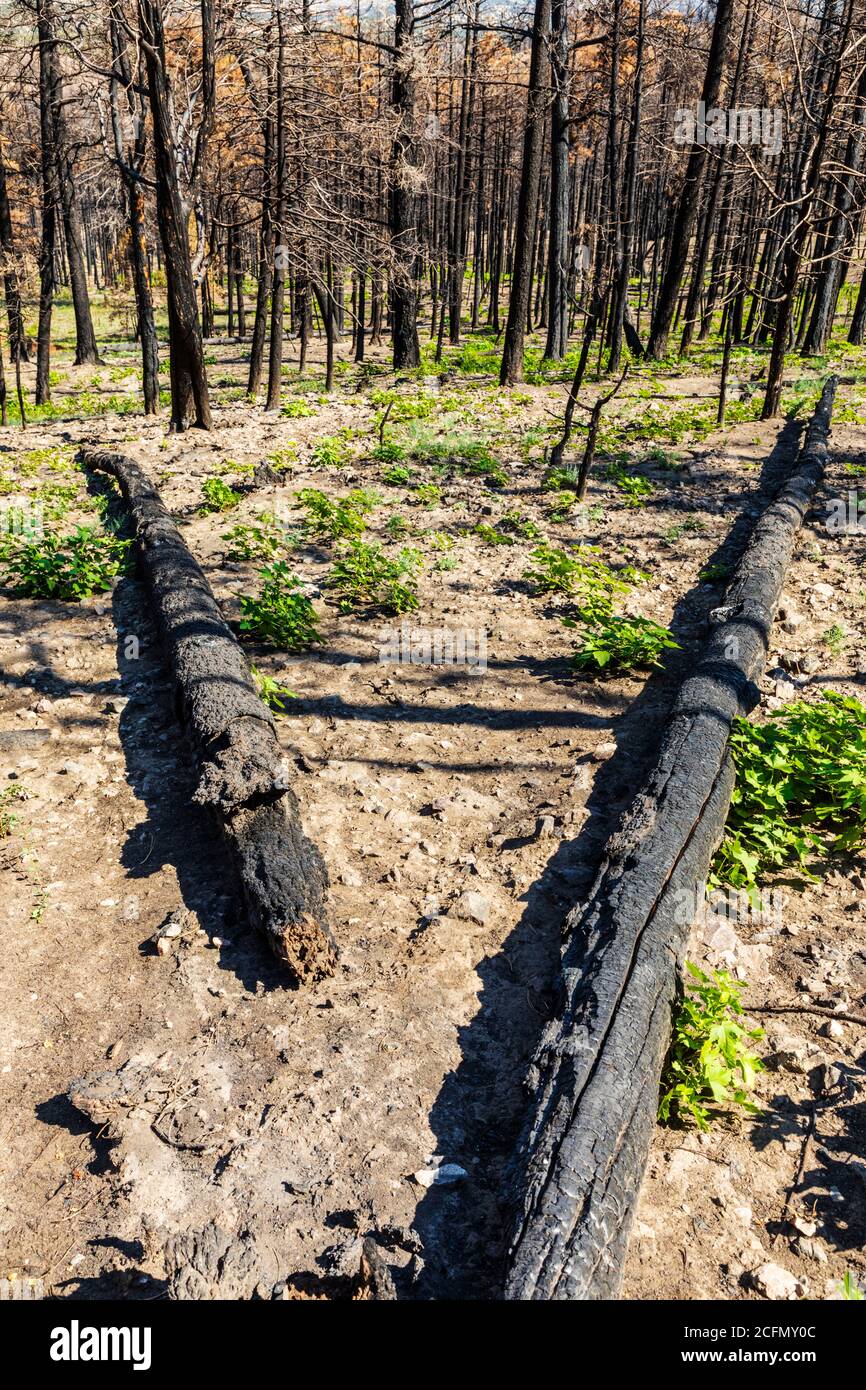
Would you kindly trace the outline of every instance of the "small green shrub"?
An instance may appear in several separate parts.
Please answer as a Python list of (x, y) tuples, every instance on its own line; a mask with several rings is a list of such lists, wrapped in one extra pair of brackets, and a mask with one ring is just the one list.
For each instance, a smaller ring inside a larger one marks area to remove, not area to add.
[(413, 483), (415, 475), (412, 469), (401, 464), (396, 464), (384, 470), (382, 474), (382, 481), (389, 486), (406, 486)]
[(251, 669), (261, 700), (273, 711), (278, 714), (285, 712), (285, 700), (298, 698), (293, 692), (284, 687), (274, 678), (259, 670), (256, 666), (252, 664)]
[(307, 524), (312, 534), (320, 538), (341, 539), (361, 534), (366, 528), (365, 516), (373, 510), (379, 500), (377, 495), (361, 489), (352, 490), (342, 499), (334, 501), (318, 489), (305, 488), (298, 495), (298, 500), (307, 512)]
[(321, 640), (317, 628), (317, 617), (312, 601), (302, 593), (302, 583), (289, 569), (284, 561), (277, 561), (260, 572), (261, 591), (258, 596), (243, 595), (240, 599), (242, 618), (240, 624), (241, 631), (272, 646), (289, 651), (301, 651)]
[(539, 539), (542, 534), (538, 526), (529, 518), (525, 516), (518, 511), (513, 509), (505, 512), (500, 518), (497, 523), (498, 530), (503, 533), (516, 535), (528, 540)]
[(757, 893), (759, 883), (770, 871), (793, 867), (806, 879), (815, 881), (816, 875), (806, 866), (810, 856), (821, 862), (866, 845), (866, 708), (856, 699), (825, 690), (815, 703), (794, 702), (772, 713), (767, 723), (760, 725), (738, 718), (731, 734), (730, 747), (736, 770), (736, 780), (724, 837), (713, 864), (711, 886), (730, 885)]
[[(405, 449), (395, 441), (384, 440), (373, 449), (372, 457), (378, 461), (391, 464), (399, 464), (401, 460), (405, 458)], [(396, 482), (409, 482), (408, 470), (399, 470), (395, 471), (403, 471), (408, 475), (404, 478), (398, 478)], [(388, 469), (383, 476), (383, 481), (391, 483), (391, 479), (386, 475), (393, 470)]]
[(280, 553), (292, 548), (299, 538), (281, 525), (272, 513), (262, 512), (253, 524), (238, 524), (220, 536), (225, 545), (225, 558), (230, 561), (261, 560), (274, 560)]
[(347, 463), (351, 457), (351, 451), (346, 440), (338, 436), (325, 436), (317, 441), (312, 452), (311, 461), (314, 466), (324, 468), (333, 468), (340, 467)]
[(66, 536), (51, 531), (31, 540), (15, 541), (3, 557), (5, 582), (21, 597), (77, 601), (108, 590), (116, 577), (126, 571), (130, 542), (102, 532), (93, 527), (81, 526)]
[(202, 493), (204, 501), (199, 510), (201, 515), (228, 511), (239, 505), (242, 499), (240, 494), (236, 492), (220, 478), (208, 478), (202, 485)]
[(380, 545), (352, 539), (334, 565), (326, 582), (339, 593), (338, 603), (341, 611), (352, 611), (360, 607), (371, 606), (390, 614), (400, 614), (414, 610), (418, 606), (416, 573), (421, 564), (421, 554), (410, 546), (402, 548), (394, 560), (385, 556)]
[(487, 544), (495, 546), (505, 545), (510, 546), (515, 544), (514, 536), (485, 522), (478, 522), (473, 529), (476, 535)]
[(17, 782), (0, 790), (0, 838), (8, 837), (14, 829), (19, 819), (17, 813), (10, 808), (13, 802), (26, 800), (29, 794), (26, 788)]
[[(581, 647), (572, 658), (572, 666), (583, 672), (606, 673), (629, 671), (636, 668), (658, 666), (660, 656), (664, 650), (678, 647), (669, 630), (651, 620), (640, 617), (610, 615), (599, 619), (584, 629)], [(571, 620), (565, 619), (566, 625), (571, 625)]]
[(281, 413), (284, 417), (291, 418), (299, 418), (312, 416), (316, 413), (314, 409), (304, 401), (298, 400), (289, 400), (282, 406)]
[(411, 500), (417, 505), (432, 508), (440, 504), (442, 495), (440, 488), (433, 483), (421, 483), (416, 486)]
[(713, 1107), (734, 1106), (754, 1115), (759, 1108), (748, 1098), (763, 1063), (749, 1049), (748, 1044), (763, 1037), (762, 1029), (746, 1030), (740, 1021), (743, 1016), (741, 997), (744, 982), (734, 980), (723, 970), (709, 976), (687, 961), (686, 968), (692, 979), (687, 981), (673, 1022), (673, 1039), (662, 1084), (658, 1118), (664, 1123), (674, 1119), (681, 1123), (690, 1118), (702, 1132), (709, 1128)]
[(572, 552), (545, 542), (532, 550), (531, 557), (535, 564), (524, 572), (524, 577), (531, 581), (539, 594), (557, 593), (576, 597), (579, 616), (586, 621), (610, 614), (613, 595), (618, 592), (626, 592), (630, 586), (621, 580), (601, 561), (595, 558), (597, 546), (578, 546)]

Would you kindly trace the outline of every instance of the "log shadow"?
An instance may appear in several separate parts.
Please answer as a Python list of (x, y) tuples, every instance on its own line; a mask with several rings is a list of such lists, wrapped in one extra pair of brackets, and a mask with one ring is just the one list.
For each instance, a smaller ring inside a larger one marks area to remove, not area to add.
[[(525, 1183), (525, 1168), (516, 1146), (527, 1114), (524, 1078), (543, 1025), (556, 1011), (560, 989), (559, 958), (562, 924), (569, 908), (586, 896), (607, 840), (651, 768), (677, 688), (692, 666), (711, 611), (720, 601), (719, 586), (704, 582), (677, 601), (670, 628), (683, 644), (646, 682), (632, 703), (609, 721), (617, 751), (599, 767), (587, 805), (589, 816), (576, 839), (560, 843), (538, 880), (527, 890), (523, 915), (499, 951), (478, 964), (479, 1008), (471, 1022), (457, 1031), (463, 1060), (446, 1076), (429, 1118), (439, 1156), (466, 1169), (467, 1177), (453, 1186), (431, 1186), (417, 1204), (413, 1226), (423, 1248), (423, 1264), (413, 1283), (408, 1273), (392, 1270), (399, 1296), (418, 1299), (492, 1299), (501, 1296), (514, 1211)], [(789, 420), (780, 431), (747, 504), (707, 563), (725, 565), (731, 574), (753, 528), (756, 503), (763, 510), (781, 488), (796, 456), (801, 427)]]
[[(791, 1194), (793, 1211), (811, 1214), (818, 1223), (821, 1241), (840, 1253), (862, 1249), (866, 1238), (866, 1102), (862, 1097), (862, 1073), (866, 1055), (861, 1055), (856, 1066), (841, 1064), (839, 1082), (829, 1094), (822, 1094), (818, 1070), (810, 1076), (814, 1098), (798, 1101), (782, 1093), (773, 1096), (749, 1132), (752, 1144), (758, 1152), (795, 1134), (804, 1142), (812, 1129), (802, 1178)], [(791, 1237), (787, 1222), (779, 1221), (769, 1226), (770, 1233)]]

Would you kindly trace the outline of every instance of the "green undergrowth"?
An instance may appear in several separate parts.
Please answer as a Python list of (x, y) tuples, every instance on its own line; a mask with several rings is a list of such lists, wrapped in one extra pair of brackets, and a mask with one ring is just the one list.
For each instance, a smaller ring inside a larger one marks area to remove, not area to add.
[(713, 863), (709, 886), (731, 885), (759, 896), (759, 886), (772, 874), (790, 870), (804, 880), (815, 881), (835, 856), (861, 850), (866, 844), (866, 708), (857, 700), (826, 689), (815, 703), (795, 702), (773, 712), (766, 723), (756, 724), (740, 718), (735, 721), (730, 744), (736, 771), (736, 781), (724, 837)]
[(764, 1036), (760, 1029), (749, 1029), (744, 1025), (741, 995), (746, 983), (732, 979), (724, 970), (708, 975), (687, 961), (683, 990), (675, 1008), (672, 1040), (662, 1080), (658, 1115), (662, 1123), (694, 1124), (701, 1131), (708, 1131), (712, 1119), (724, 1111), (757, 1114), (759, 1108), (749, 1099), (762, 1064), (749, 1046)]

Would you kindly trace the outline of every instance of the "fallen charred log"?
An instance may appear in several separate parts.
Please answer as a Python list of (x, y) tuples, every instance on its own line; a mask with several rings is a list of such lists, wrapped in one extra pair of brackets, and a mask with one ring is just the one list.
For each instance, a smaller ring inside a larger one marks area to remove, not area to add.
[(79, 456), (86, 467), (115, 477), (135, 529), (138, 550), (174, 681), (178, 713), (191, 742), (199, 777), (193, 801), (211, 807), (217, 814), (232, 853), (250, 918), (298, 984), (331, 973), (336, 953), (326, 914), (327, 872), (319, 851), (304, 834), (271, 714), (256, 691), (246, 658), (222, 615), (204, 573), (188, 549), (153, 484), (136, 462), (121, 454), (84, 449)]
[(724, 829), (734, 778), (728, 743), (732, 721), (758, 702), (754, 679), (763, 670), (774, 616), (795, 539), (823, 474), (836, 378), (829, 379), (809, 426), (801, 453), (786, 483), (756, 524), (695, 670), (680, 687), (653, 771), (608, 844), (587, 901), (572, 908), (565, 925), (560, 1002), (556, 1016), (545, 1027), (529, 1073), (530, 1110), (515, 1159), (515, 1218), (504, 1297), (514, 1300), (603, 1299), (617, 1297), (631, 1223), (657, 1112), (659, 1079), (670, 1037), (671, 1011), (693, 914), (702, 899), (710, 860)]

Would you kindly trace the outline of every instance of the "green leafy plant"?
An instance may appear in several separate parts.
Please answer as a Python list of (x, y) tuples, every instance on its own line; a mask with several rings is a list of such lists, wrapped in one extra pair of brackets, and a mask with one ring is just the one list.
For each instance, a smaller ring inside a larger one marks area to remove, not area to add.
[(324, 468), (342, 467), (351, 457), (351, 452), (345, 439), (338, 436), (324, 436), (317, 441), (312, 452), (311, 461), (314, 466)]
[(615, 478), (616, 486), (625, 496), (625, 506), (632, 508), (638, 508), (644, 505), (649, 496), (654, 492), (654, 486), (651, 481), (641, 475), (628, 475), (622, 474)]
[(282, 406), (281, 413), (284, 417), (291, 418), (299, 418), (312, 416), (316, 413), (313, 407), (300, 400), (289, 400)]
[[(572, 658), (572, 665), (582, 672), (610, 673), (660, 665), (659, 658), (664, 650), (678, 647), (669, 630), (651, 620), (640, 617), (611, 615), (598, 618), (594, 623), (585, 627), (582, 636), (582, 645)], [(572, 620), (564, 619), (566, 626), (572, 625)]]
[(238, 505), (242, 499), (240, 494), (236, 492), (220, 478), (208, 478), (202, 485), (202, 494), (205, 500), (199, 510), (202, 515), (231, 510)]
[(421, 483), (416, 486), (411, 500), (417, 505), (431, 508), (440, 504), (442, 495), (441, 489), (433, 483)]
[(226, 547), (225, 556), (228, 561), (262, 560), (273, 560), (281, 553), (296, 544), (298, 538), (279, 523), (272, 513), (262, 512), (253, 524), (237, 524), (220, 537)]
[(839, 1288), (843, 1301), (863, 1301), (866, 1297), (857, 1280), (850, 1270), (846, 1270)]
[(397, 615), (414, 610), (418, 606), (416, 574), (421, 564), (421, 553), (410, 547), (403, 547), (393, 560), (383, 554), (381, 545), (351, 539), (335, 563), (327, 579), (328, 586), (339, 593), (338, 603), (341, 611), (352, 611), (360, 607), (369, 606)]
[(575, 596), (579, 617), (589, 621), (610, 615), (613, 595), (618, 592), (626, 592), (630, 586), (621, 580), (601, 561), (596, 559), (597, 547), (579, 546), (570, 551), (545, 542), (532, 550), (531, 555), (534, 565), (524, 572), (524, 577), (532, 582), (539, 594), (555, 593)]
[(259, 670), (255, 665), (251, 665), (251, 672), (254, 678), (261, 699), (271, 710), (278, 714), (285, 712), (285, 700), (298, 698), (294, 692), (280, 685), (278, 680)]
[(579, 467), (571, 462), (548, 470), (541, 482), (546, 491), (571, 491), (576, 492), (579, 484)]
[(410, 485), (414, 480), (414, 473), (412, 469), (402, 464), (395, 463), (394, 465), (385, 469), (382, 474), (382, 481), (389, 486), (399, 486)]
[[(384, 439), (373, 450), (372, 457), (381, 462), (398, 465), (405, 456), (405, 448), (394, 441)], [(409, 470), (387, 469), (383, 475), (383, 481), (390, 483), (393, 481), (397, 484), (409, 481)], [(406, 473), (406, 477), (398, 477), (393, 480), (387, 475), (393, 471)]]
[(309, 530), (317, 537), (337, 540), (360, 534), (367, 528), (365, 518), (380, 501), (376, 494), (360, 489), (354, 490), (335, 502), (318, 489), (305, 488), (298, 495), (298, 500), (307, 512)]
[(109, 590), (115, 578), (126, 571), (130, 542), (102, 532), (93, 527), (79, 526), (73, 533), (65, 535), (49, 532), (30, 540), (18, 538), (3, 557), (5, 582), (21, 597), (77, 601)]
[(290, 651), (301, 651), (321, 640), (317, 628), (317, 616), (311, 600), (303, 593), (301, 580), (291, 572), (284, 561), (277, 561), (260, 572), (261, 591), (258, 596), (243, 595), (240, 599), (242, 617), (240, 624), (241, 631), (272, 646)]
[(841, 625), (834, 623), (822, 636), (823, 641), (834, 658), (838, 658), (847, 646), (848, 634)]
[(710, 883), (712, 887), (728, 884), (757, 893), (759, 883), (770, 871), (793, 867), (802, 877), (814, 881), (816, 876), (808, 866), (809, 857), (825, 862), (834, 855), (854, 851), (866, 844), (866, 709), (858, 700), (825, 690), (815, 703), (794, 702), (772, 713), (767, 723), (760, 725), (737, 719), (729, 741), (736, 770), (736, 781), (724, 836), (714, 861)]
[(0, 791), (0, 838), (8, 837), (13, 831), (18, 820), (18, 814), (10, 808), (13, 802), (26, 800), (29, 794), (26, 788), (20, 784), (14, 783)]
[(505, 512), (499, 519), (497, 526), (500, 532), (516, 535), (528, 540), (533, 540), (541, 538), (542, 534), (538, 526), (529, 518), (514, 509)]
[(699, 579), (703, 582), (712, 583), (722, 581), (728, 578), (730, 573), (728, 565), (721, 562), (704, 567), (699, 574)]
[(485, 522), (478, 522), (473, 529), (476, 535), (487, 544), (495, 546), (505, 545), (510, 546), (515, 544), (514, 536)]
[(673, 1021), (673, 1038), (662, 1083), (658, 1118), (663, 1122), (692, 1120), (702, 1132), (709, 1128), (713, 1111), (723, 1107), (737, 1107), (751, 1114), (759, 1113), (758, 1108), (749, 1098), (762, 1063), (748, 1045), (764, 1036), (761, 1029), (748, 1030), (744, 1027), (741, 994), (746, 985), (720, 970), (709, 976), (687, 961), (685, 967), (692, 979), (686, 981)]

